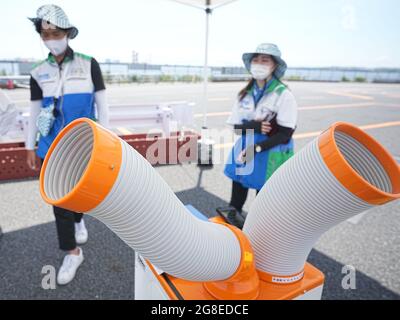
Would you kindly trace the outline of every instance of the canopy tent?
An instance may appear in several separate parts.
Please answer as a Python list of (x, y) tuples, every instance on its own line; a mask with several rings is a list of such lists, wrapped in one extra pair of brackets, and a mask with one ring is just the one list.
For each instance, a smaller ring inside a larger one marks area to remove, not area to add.
[(202, 104), (203, 104), (203, 128), (205, 129), (207, 126), (207, 114), (208, 92), (208, 76), (209, 78), (208, 69), (208, 54), (209, 48), (208, 44), (209, 40), (209, 18), (213, 10), (220, 7), (236, 1), (238, 0), (172, 0), (172, 1), (204, 10), (206, 14), (205, 47), (204, 67), (203, 72), (204, 84)]
[(209, 9), (214, 9), (216, 8), (232, 2), (237, 1), (238, 0), (174, 0), (172, 1), (178, 2), (202, 9), (211, 8)]

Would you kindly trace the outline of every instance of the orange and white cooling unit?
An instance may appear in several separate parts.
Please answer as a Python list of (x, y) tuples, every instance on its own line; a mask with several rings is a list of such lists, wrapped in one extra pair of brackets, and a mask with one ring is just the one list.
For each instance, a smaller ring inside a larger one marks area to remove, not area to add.
[(287, 162), (271, 177), (252, 204), (242, 231), (225, 223), (220, 217), (207, 220), (190, 213), (149, 163), (130, 146), (111, 132), (88, 119), (78, 119), (66, 127), (58, 136), (50, 148), (43, 165), (40, 177), (41, 195), (47, 203), (77, 212), (87, 213), (103, 222), (136, 252), (135, 299), (219, 299), (223, 300), (236, 299), (320, 299), (324, 282), (324, 274), (306, 261), (311, 249), (322, 234), (339, 223), (372, 207), (382, 205), (400, 197), (400, 173), (399, 166), (389, 153), (374, 139), (356, 127), (346, 123), (336, 123), (305, 147)]

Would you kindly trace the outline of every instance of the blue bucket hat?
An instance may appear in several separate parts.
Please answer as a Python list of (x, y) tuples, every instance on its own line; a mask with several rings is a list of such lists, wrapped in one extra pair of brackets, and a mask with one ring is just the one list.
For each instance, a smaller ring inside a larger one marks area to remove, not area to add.
[(65, 29), (69, 30), (69, 39), (73, 39), (77, 36), (79, 31), (75, 26), (71, 24), (68, 18), (63, 9), (58, 6), (54, 5), (42, 5), (37, 11), (37, 17), (33, 18), (27, 18), (34, 23), (44, 21), (53, 25), (61, 29)]
[(260, 54), (264, 54), (269, 55), (273, 57), (277, 64), (277, 68), (274, 72), (275, 77), (279, 79), (283, 77), (287, 69), (287, 65), (285, 61), (281, 58), (281, 52), (276, 44), (264, 43), (258, 46), (255, 52), (248, 53), (244, 53), (242, 57), (245, 66), (248, 71), (250, 72), (250, 70), (251, 62), (254, 56)]

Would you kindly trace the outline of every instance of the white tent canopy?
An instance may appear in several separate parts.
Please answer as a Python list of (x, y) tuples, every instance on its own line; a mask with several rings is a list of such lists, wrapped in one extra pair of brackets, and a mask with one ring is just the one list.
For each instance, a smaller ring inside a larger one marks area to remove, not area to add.
[(183, 4), (184, 4), (192, 6), (203, 9), (209, 8), (214, 9), (216, 8), (232, 2), (237, 1), (238, 0), (172, 0)]

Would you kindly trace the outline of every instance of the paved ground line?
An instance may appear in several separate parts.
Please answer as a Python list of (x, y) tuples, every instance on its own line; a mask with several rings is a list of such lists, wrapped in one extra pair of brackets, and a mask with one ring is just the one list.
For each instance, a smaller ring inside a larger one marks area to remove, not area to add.
[[(393, 121), (391, 122), (387, 122), (374, 124), (359, 126), (358, 127), (363, 130), (369, 130), (383, 128), (398, 126), (400, 126), (400, 121)], [(316, 137), (320, 135), (323, 131), (315, 131), (313, 132), (309, 132), (296, 134), (292, 137), (296, 140), (297, 140)], [(223, 144), (217, 144), (215, 145), (215, 149), (222, 149), (229, 148), (233, 146), (233, 143), (227, 143)]]
[(364, 100), (374, 100), (374, 98), (370, 96), (362, 95), (353, 94), (344, 92), (330, 91), (329, 91), (326, 93), (333, 95), (345, 97), (347, 97)]
[[(350, 108), (365, 107), (377, 105), (378, 107), (378, 104), (373, 102), (365, 102), (363, 103), (339, 104), (319, 105), (315, 106), (311, 106), (299, 107), (298, 109), (299, 111), (316, 110), (333, 109), (346, 108)], [(221, 112), (207, 113), (207, 117), (229, 116), (232, 113), (229, 111), (224, 111), (226, 112)], [(202, 118), (204, 114), (196, 114), (195, 113), (194, 118)], [(380, 104), (384, 106), (386, 105), (384, 104)], [(392, 108), (391, 104), (386, 106), (391, 106)]]

